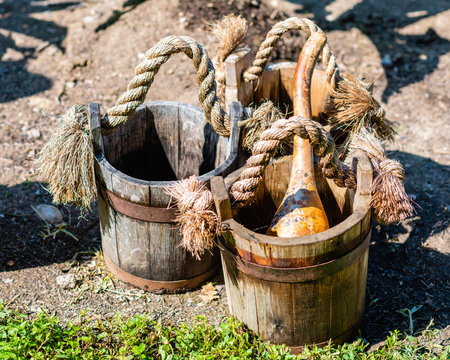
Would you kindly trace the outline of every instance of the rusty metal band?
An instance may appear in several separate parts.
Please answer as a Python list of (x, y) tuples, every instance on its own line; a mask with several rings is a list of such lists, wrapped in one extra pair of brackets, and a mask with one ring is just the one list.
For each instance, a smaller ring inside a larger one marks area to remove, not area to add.
[(174, 223), (177, 215), (177, 208), (171, 208), (153, 207), (140, 204), (129, 201), (118, 196), (109, 190), (105, 190), (103, 195), (108, 197), (108, 199), (104, 199), (113, 209), (122, 214), (130, 217), (136, 219), (150, 222), (163, 223)]
[(193, 289), (198, 287), (202, 283), (212, 276), (217, 272), (219, 265), (214, 266), (211, 270), (190, 279), (171, 281), (158, 281), (141, 278), (128, 273), (120, 268), (115, 264), (104, 254), (104, 258), (106, 265), (110, 271), (112, 273), (120, 280), (133, 285), (147, 291), (163, 290), (172, 291), (184, 289)]
[(258, 278), (267, 281), (282, 283), (294, 283), (306, 281), (312, 281), (335, 273), (347, 267), (362, 256), (368, 249), (369, 242), (371, 235), (371, 230), (362, 241), (351, 251), (345, 255), (330, 261), (312, 266), (293, 268), (277, 268), (261, 265), (245, 260), (239, 256), (232, 253), (223, 243), (219, 241), (219, 248), (227, 263), (231, 262), (235, 262), (238, 270), (250, 276)]
[[(340, 335), (329, 340), (322, 342), (313, 344), (318, 347), (322, 347), (327, 346), (330, 340), (333, 344), (338, 345), (343, 343), (349, 340), (354, 337), (357, 331), (361, 326), (363, 321), (364, 316), (363, 312), (355, 324), (350, 328)], [(303, 345), (301, 346), (289, 346), (290, 349), (292, 354), (297, 355), (303, 351), (307, 345)]]

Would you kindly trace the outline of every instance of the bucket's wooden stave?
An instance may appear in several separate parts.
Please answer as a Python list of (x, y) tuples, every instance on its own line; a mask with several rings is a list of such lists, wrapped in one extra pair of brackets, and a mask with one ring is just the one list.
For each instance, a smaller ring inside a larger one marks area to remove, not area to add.
[[(370, 238), (371, 216), (369, 203), (372, 168), (367, 158), (360, 152), (354, 160), (354, 165), (358, 178), (358, 189), (354, 192), (336, 187), (332, 181), (327, 181), (316, 171), (316, 177), (331, 226), (329, 230), (317, 234), (295, 238), (281, 238), (264, 235), (261, 225), (269, 222), (287, 186), (284, 174), (289, 171), (289, 157), (273, 162), (266, 170), (263, 183), (259, 189), (256, 202), (253, 206), (235, 211), (232, 218), (223, 215), (222, 222), (225, 229), (222, 239), (221, 251), (227, 294), (231, 313), (264, 339), (277, 344), (283, 343), (293, 347), (314, 343), (323, 345), (330, 339), (342, 343), (354, 334), (363, 315), (367, 272), (368, 246)], [(211, 184), (213, 193), (216, 198), (216, 206), (224, 206), (225, 202), (219, 198), (226, 184), (214, 178)], [(220, 214), (230, 214), (226, 207)], [(248, 227), (259, 230), (253, 232)]]
[[(172, 102), (159, 101), (144, 104), (138, 108), (134, 116), (112, 134), (101, 139), (93, 139), (96, 146), (96, 177), (99, 190), (99, 210), (103, 252), (108, 267), (118, 278), (147, 290), (194, 288), (213, 274), (220, 264), (217, 253), (205, 253), (201, 260), (196, 259), (180, 246), (181, 239), (178, 228), (174, 222), (176, 211), (164, 189), (173, 182), (191, 175), (197, 175), (201, 181), (208, 181), (212, 176), (228, 174), (235, 169), (239, 137), (238, 121), (242, 115), (240, 103), (231, 114), (232, 128), (229, 140), (219, 137), (204, 119), (202, 110), (190, 105)], [(98, 116), (90, 110), (91, 123)], [(96, 125), (91, 124), (91, 129), (99, 126), (98, 120)], [(92, 134), (101, 135), (93, 129)]]

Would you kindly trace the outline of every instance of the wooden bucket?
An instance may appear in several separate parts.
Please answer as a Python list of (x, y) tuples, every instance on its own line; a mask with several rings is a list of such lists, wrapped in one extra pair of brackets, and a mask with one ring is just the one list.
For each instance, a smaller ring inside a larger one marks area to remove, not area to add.
[(99, 197), (98, 203), (104, 259), (109, 270), (120, 279), (146, 290), (172, 290), (195, 288), (214, 274), (220, 264), (218, 253), (205, 253), (201, 260), (197, 260), (180, 245), (181, 237), (175, 224), (176, 210), (170, 203), (171, 199), (165, 192), (165, 188), (176, 181), (192, 175), (200, 175), (198, 180), (207, 181), (214, 175), (227, 175), (236, 168), (239, 134), (237, 122), (243, 114), (237, 110), (231, 114), (231, 134), (229, 139), (221, 138), (205, 120), (201, 109), (190, 105), (175, 102), (157, 101), (142, 104), (133, 117), (109, 136), (101, 136), (99, 108), (98, 104), (89, 104), (89, 115), (92, 135), (96, 156), (95, 166)]
[(325, 345), (330, 339), (339, 344), (351, 338), (360, 324), (363, 316), (367, 273), (368, 249), (371, 228), (370, 187), (372, 180), (372, 170), (369, 160), (359, 152), (353, 160), (353, 167), (357, 174), (358, 187), (356, 191), (337, 187), (332, 180), (324, 180), (319, 169), (315, 170), (318, 189), (330, 223), (330, 229), (320, 233), (301, 237), (281, 238), (264, 235), (271, 220), (283, 197), (288, 185), (292, 157), (286, 157), (273, 161), (265, 171), (263, 181), (258, 190), (256, 202), (250, 206), (235, 210), (232, 218), (230, 205), (225, 183), (232, 183), (239, 175), (240, 169), (224, 180), (218, 176), (211, 180), (212, 190), (224, 230), (220, 247), (227, 294), (231, 314), (243, 322), (264, 340), (277, 344), (287, 344), (297, 353), (305, 344)]
[[(285, 62), (275, 63), (267, 65), (259, 79), (251, 82), (245, 82), (242, 78), (245, 69), (250, 67), (252, 60), (250, 49), (244, 48), (226, 57), (225, 63), (225, 71), (226, 79), (225, 100), (226, 108), (229, 109), (234, 101), (240, 101), (244, 107), (251, 104), (258, 105), (263, 101), (267, 99), (272, 101), (275, 105), (279, 106), (283, 113), (288, 113), (293, 111), (292, 99), (294, 84), (294, 75), (297, 64), (293, 62)], [(315, 121), (320, 119), (320, 115), (329, 100), (332, 89), (330, 84), (328, 83), (326, 74), (324, 70), (320, 68), (321, 64), (317, 64), (314, 69), (311, 82), (311, 105), (312, 117)]]

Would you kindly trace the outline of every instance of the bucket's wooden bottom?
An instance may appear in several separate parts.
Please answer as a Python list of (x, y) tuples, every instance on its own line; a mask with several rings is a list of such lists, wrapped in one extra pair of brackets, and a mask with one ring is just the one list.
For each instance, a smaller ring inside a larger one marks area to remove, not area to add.
[(128, 273), (123, 270), (116, 265), (104, 254), (104, 258), (107, 268), (120, 280), (133, 285), (147, 291), (153, 291), (160, 290), (173, 291), (185, 289), (193, 289), (199, 287), (199, 285), (214, 275), (217, 271), (219, 267), (218, 265), (207, 272), (190, 279), (171, 281), (157, 281), (141, 278)]

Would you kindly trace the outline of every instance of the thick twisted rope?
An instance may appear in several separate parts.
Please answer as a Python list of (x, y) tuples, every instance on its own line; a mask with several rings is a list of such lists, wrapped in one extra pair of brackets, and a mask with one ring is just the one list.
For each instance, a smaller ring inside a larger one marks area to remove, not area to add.
[(274, 122), (270, 128), (261, 133), (260, 139), (253, 147), (252, 155), (246, 162), (247, 168), (244, 169), (238, 181), (233, 184), (230, 189), (230, 193), (234, 200), (240, 202), (243, 206), (254, 197), (257, 187), (262, 180), (262, 176), (264, 171), (275, 152), (280, 146), (282, 142), (296, 135), (310, 142), (316, 155), (320, 157), (319, 164), (324, 175), (327, 178), (333, 179), (338, 186), (356, 189), (356, 176), (346, 165), (339, 161), (338, 153), (334, 141), (326, 130), (318, 123), (312, 120), (298, 116), (294, 116), (288, 119), (281, 119)]
[(406, 193), (403, 182), (404, 178), (404, 170), (400, 162), (387, 158), (384, 150), (382, 146), (375, 136), (363, 127), (359, 132), (355, 134), (350, 145), (350, 151), (360, 150), (366, 153), (371, 162), (376, 174), (371, 187), (371, 200), (370, 204), (373, 208), (376, 221), (382, 224), (388, 224), (401, 221), (414, 214), (414, 208), (411, 200)]
[(146, 59), (141, 62), (135, 69), (136, 76), (129, 82), (126, 92), (116, 101), (116, 105), (111, 108), (107, 111), (107, 116), (102, 119), (102, 127), (105, 134), (109, 133), (132, 117), (137, 107), (143, 103), (156, 74), (161, 66), (169, 59), (170, 55), (182, 52), (192, 59), (194, 65), (197, 72), (197, 83), (199, 87), (199, 94), (198, 96), (203, 108), (206, 121), (211, 123), (217, 133), (223, 136), (228, 137), (230, 133), (230, 121), (228, 115), (220, 106), (218, 97), (216, 95), (215, 74), (214, 67), (204, 47), (192, 38), (185, 36), (168, 36), (160, 41), (146, 53)]
[[(89, 209), (96, 196), (96, 188), (93, 165), (94, 161), (93, 147), (90, 139), (87, 112), (85, 106), (73, 106), (67, 112), (56, 129), (51, 138), (41, 151), (39, 157), (39, 172), (43, 180), (48, 183), (49, 189), (53, 195), (55, 202), (70, 203), (85, 209)], [(216, 93), (214, 68), (204, 47), (190, 37), (170, 36), (161, 40), (147, 52), (146, 59), (137, 66), (136, 75), (128, 85), (128, 89), (117, 101), (115, 106), (108, 110), (107, 115), (102, 120), (102, 134), (109, 134), (132, 117), (138, 106), (142, 104), (158, 70), (169, 58), (172, 54), (183, 52), (192, 60), (197, 72), (197, 81), (199, 88), (199, 99), (203, 107), (206, 121), (212, 124), (217, 133), (223, 136), (230, 136), (230, 122), (229, 117), (221, 107)]]
[[(261, 75), (272, 53), (275, 46), (282, 35), (287, 32), (293, 30), (300, 30), (305, 32), (308, 36), (315, 32), (323, 33), (323, 30), (318, 27), (314, 22), (305, 18), (293, 17), (276, 24), (274, 26), (267, 34), (257, 53), (254, 61), (251, 67), (246, 70), (243, 75), (243, 79), (246, 81), (250, 81), (257, 80)], [(337, 78), (339, 73), (335, 57), (331, 52), (329, 45), (325, 44), (322, 54), (322, 61), (326, 69), (327, 79), (334, 89)]]
[[(297, 116), (286, 119), (281, 119), (273, 123), (270, 128), (262, 132), (259, 140), (253, 148), (253, 152), (239, 178), (229, 189), (229, 194), (233, 201), (233, 207), (243, 206), (248, 203), (254, 198), (257, 189), (262, 180), (263, 173), (281, 142), (297, 135), (309, 141), (313, 147), (314, 151), (319, 157), (319, 165), (325, 177), (333, 179), (338, 186), (356, 189), (356, 176), (347, 165), (339, 161), (338, 154), (333, 140), (326, 130), (319, 124), (314, 121)], [(361, 150), (367, 154), (371, 161), (377, 174), (372, 184), (372, 197), (371, 202), (376, 220), (383, 224), (387, 224), (401, 221), (412, 214), (414, 209), (406, 193), (402, 182), (404, 174), (401, 164), (396, 161), (387, 158), (380, 144), (375, 137), (363, 128), (355, 137), (351, 147), (352, 150)], [(183, 246), (193, 253), (198, 255), (214, 246), (214, 238), (220, 230), (220, 221), (213, 209), (213, 197), (211, 191), (194, 176), (173, 184), (166, 191), (171, 195), (182, 212), (182, 216), (177, 219), (183, 238)]]
[[(324, 128), (316, 122), (299, 116), (295, 116), (288, 119), (280, 119), (273, 123), (270, 128), (262, 132), (259, 141), (255, 143), (251, 157), (247, 160), (245, 168), (238, 179), (228, 191), (233, 200), (233, 207), (242, 206), (250, 202), (254, 197), (257, 189), (262, 180), (262, 174), (282, 142), (297, 135), (310, 142), (315, 152), (320, 158), (319, 164), (325, 176), (333, 179), (340, 186), (356, 189), (356, 176), (348, 167), (339, 161), (334, 141)], [(166, 189), (167, 193), (173, 197), (182, 215), (177, 218), (177, 222), (180, 228), (183, 239), (183, 246), (195, 256), (213, 248), (215, 236), (220, 230), (220, 221), (214, 210), (213, 197), (211, 191), (195, 177), (191, 177), (175, 183)]]

